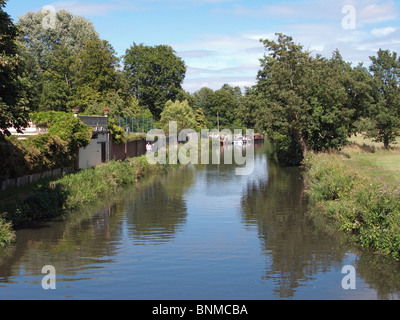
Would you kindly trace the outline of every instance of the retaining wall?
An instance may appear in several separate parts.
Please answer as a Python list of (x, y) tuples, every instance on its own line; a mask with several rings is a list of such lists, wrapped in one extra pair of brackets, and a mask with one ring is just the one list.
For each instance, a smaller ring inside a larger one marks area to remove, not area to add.
[(68, 174), (74, 171), (74, 167), (69, 167), (65, 168), (59, 168), (51, 170), (45, 171), (46, 172), (32, 174), (21, 177), (8, 179), (6, 180), (0, 181), (1, 188), (1, 192), (10, 188), (23, 186), (32, 183), (34, 183), (42, 179), (49, 178), (55, 178), (61, 176), (65, 174)]

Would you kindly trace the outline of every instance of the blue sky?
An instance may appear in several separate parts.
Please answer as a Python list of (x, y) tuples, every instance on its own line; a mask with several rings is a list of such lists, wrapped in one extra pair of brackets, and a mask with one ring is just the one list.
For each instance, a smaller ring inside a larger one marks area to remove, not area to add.
[[(400, 1), (356, 0), (288, 0), (284, 1), (268, 0), (113, 0), (79, 0), (61, 1), (41, 0), (9, 0), (5, 9), (17, 23), (19, 17), (30, 11), (38, 11), (49, 5), (58, 10), (64, 9), (91, 20), (102, 38), (110, 42), (119, 55), (123, 55), (133, 42), (148, 45), (169, 44), (183, 58), (188, 69), (183, 87), (186, 91), (193, 92), (205, 86), (217, 90), (225, 83), (242, 87), (254, 85), (259, 66), (259, 59), (265, 54), (259, 38), (275, 39), (275, 33), (279, 32), (289, 35), (314, 53), (319, 53), (327, 57), (338, 47), (344, 59), (355, 64), (362, 62), (368, 64), (370, 55), (375, 55), (379, 48), (400, 52)], [(352, 11), (344, 10), (350, 6)]]

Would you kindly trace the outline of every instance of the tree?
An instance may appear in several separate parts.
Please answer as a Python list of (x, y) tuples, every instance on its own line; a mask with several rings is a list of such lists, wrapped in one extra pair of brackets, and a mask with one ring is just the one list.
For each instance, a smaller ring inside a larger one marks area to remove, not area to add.
[(53, 111), (34, 113), (30, 115), (30, 116), (37, 125), (47, 126), (49, 133), (60, 138), (68, 144), (68, 151), (71, 156), (76, 156), (78, 149), (79, 148), (85, 147), (90, 143), (93, 129), (82, 122), (78, 117), (74, 117), (72, 113), (68, 113)]
[(69, 54), (69, 49), (63, 45), (57, 45), (46, 56), (38, 83), (42, 88), (40, 95), (40, 100), (38, 109), (42, 111), (50, 111), (50, 110), (66, 112), (71, 110), (71, 101), (75, 94), (73, 85), (75, 77), (73, 66), (75, 60), (73, 55)]
[(99, 38), (98, 34), (90, 21), (82, 17), (75, 17), (69, 11), (61, 10), (56, 12), (54, 27), (46, 28), (43, 26), (43, 22), (50, 13), (43, 11), (36, 12), (29, 12), (19, 19), (18, 25), (21, 29), (21, 33), (18, 40), (26, 45), (30, 53), (35, 59), (35, 61), (41, 69), (45, 69), (46, 59), (47, 55), (51, 53), (55, 47), (60, 45), (68, 48), (70, 54), (77, 53), (87, 40), (95, 40)]
[(174, 51), (170, 46), (164, 45), (160, 45), (152, 47), (143, 45), (143, 44), (138, 45), (134, 43), (126, 52), (124, 59), (124, 70), (128, 85), (128, 90), (127, 95), (132, 95), (139, 100), (140, 105), (147, 106), (158, 121), (167, 101), (176, 101), (178, 93), (182, 91), (182, 83), (185, 77), (186, 67), (182, 59), (176, 56)]
[(207, 119), (208, 119), (210, 123), (209, 125), (216, 129), (219, 123), (220, 129), (240, 129), (242, 125), (238, 113), (240, 103), (241, 95), (239, 87), (234, 88), (226, 84), (225, 84), (218, 90), (214, 91), (211, 97), (211, 104), (209, 108)]
[(263, 100), (262, 95), (257, 91), (255, 86), (247, 88), (239, 106), (238, 113), (239, 116), (242, 121), (243, 125), (248, 128), (253, 128), (257, 131), (263, 131), (264, 125), (258, 120), (260, 115), (259, 112), (261, 112), (265, 103)]
[[(30, 72), (23, 79), (30, 84), (29, 91), (32, 110), (50, 110), (69, 111), (73, 105), (72, 100), (77, 91), (73, 86), (75, 71), (73, 65), (77, 59), (77, 55), (81, 50), (85, 48), (85, 44), (90, 41), (100, 41), (98, 35), (90, 21), (80, 17), (76, 17), (64, 10), (59, 10), (55, 15), (54, 25), (50, 28), (44, 27), (43, 23), (49, 13), (43, 11), (37, 12), (29, 12), (24, 16), (19, 19), (18, 26), (21, 31), (18, 39), (22, 45), (22, 53), (25, 57), (29, 56), (27, 63)], [(84, 90), (86, 95), (88, 92), (85, 87)]]
[(194, 130), (196, 126), (195, 114), (193, 110), (189, 105), (187, 101), (181, 101), (183, 102), (178, 101), (172, 102), (173, 101), (168, 101), (165, 106), (164, 110), (161, 114), (160, 124), (165, 133), (169, 133), (169, 121), (177, 121), (177, 133), (181, 132), (184, 129), (190, 129)]
[(196, 130), (207, 129), (206, 118), (203, 112), (202, 108), (197, 108), (195, 118), (196, 124), (195, 128)]
[(384, 143), (384, 147), (388, 149), (391, 143), (395, 141), (396, 137), (400, 135), (400, 58), (396, 57), (398, 53), (380, 49), (377, 54), (377, 57), (374, 56), (370, 57), (372, 63), (370, 67), (374, 80), (373, 84), (374, 100), (373, 109), (371, 112), (373, 125), (367, 134), (371, 137), (375, 138), (375, 141)]
[(9, 128), (14, 128), (18, 131), (27, 126), (29, 111), (27, 107), (26, 89), (23, 82), (20, 78), (23, 74), (23, 70), (20, 65), (20, 59), (18, 55), (18, 47), (17, 42), (18, 30), (7, 13), (2, 10), (6, 4), (6, 0), (0, 0), (0, 138), (4, 138), (4, 135), (10, 135)]
[(278, 34), (278, 41), (262, 40), (269, 54), (260, 59), (262, 69), (258, 72), (258, 81), (256, 87), (258, 94), (262, 96), (264, 104), (257, 104), (262, 109), (258, 111), (257, 126), (267, 133), (269, 139), (275, 144), (279, 160), (286, 165), (298, 165), (302, 160), (306, 152), (310, 150), (318, 151), (333, 148), (338, 148), (347, 142), (346, 132), (347, 133), (346, 123), (351, 114), (351, 110), (344, 108), (347, 96), (345, 87), (342, 85), (340, 76), (341, 68), (337, 68), (337, 64), (320, 56), (313, 58), (309, 52), (303, 50), (302, 46), (294, 43), (292, 37)]
[(294, 43), (292, 38), (278, 33), (278, 41), (261, 40), (269, 54), (260, 59), (262, 69), (258, 73), (257, 91), (262, 95), (265, 102), (263, 109), (263, 116), (258, 119), (259, 127), (263, 129), (267, 134), (269, 139), (275, 144), (279, 160), (289, 165), (297, 164), (302, 160), (302, 156), (308, 149), (304, 130), (306, 125), (303, 119), (307, 118), (310, 108), (305, 102), (302, 95), (304, 87), (302, 80), (306, 72), (306, 66), (310, 58), (309, 53), (302, 50), (302, 46)]
[(114, 50), (110, 44), (104, 40), (97, 39), (87, 41), (83, 44), (83, 48), (75, 55), (74, 64), (72, 65), (74, 77), (74, 81), (73, 85), (75, 89), (75, 94), (70, 104), (75, 107), (79, 107), (81, 111), (85, 110), (92, 104), (103, 104), (110, 95), (115, 95), (120, 86), (118, 82), (118, 77), (117, 70), (119, 61)]

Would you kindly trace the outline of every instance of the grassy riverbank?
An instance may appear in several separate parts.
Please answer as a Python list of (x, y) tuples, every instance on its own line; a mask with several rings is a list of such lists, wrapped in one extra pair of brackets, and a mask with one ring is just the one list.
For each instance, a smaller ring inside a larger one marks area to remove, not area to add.
[(0, 246), (6, 244), (13, 242), (15, 239), (15, 228), (19, 228), (44, 219), (54, 217), (78, 208), (87, 203), (91, 203), (105, 195), (114, 193), (117, 189), (125, 186), (132, 185), (141, 178), (152, 174), (165, 172), (170, 166), (161, 164), (151, 165), (147, 162), (146, 156), (135, 158), (125, 161), (112, 161), (94, 168), (83, 170), (77, 173), (67, 175), (55, 181), (49, 181), (38, 185), (30, 190), (29, 195), (25, 195), (22, 199), (17, 199), (13, 201), (9, 201), (0, 208)]
[(308, 182), (308, 192), (311, 202), (315, 206), (314, 215), (323, 215), (327, 224), (334, 230), (340, 230), (348, 234), (357, 244), (383, 254), (390, 254), (396, 259), (400, 259), (400, 190), (399, 186), (400, 178), (400, 149), (384, 150), (382, 147), (357, 138), (354, 145), (344, 148), (340, 153), (320, 154), (310, 154), (304, 164), (307, 170)]

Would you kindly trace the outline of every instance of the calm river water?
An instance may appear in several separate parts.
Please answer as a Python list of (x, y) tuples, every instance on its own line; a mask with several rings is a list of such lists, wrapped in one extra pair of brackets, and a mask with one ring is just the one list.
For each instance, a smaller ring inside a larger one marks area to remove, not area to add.
[[(235, 165), (192, 165), (175, 170), (164, 176), (153, 177), (102, 202), (66, 217), (45, 223), (32, 229), (18, 231), (16, 245), (0, 250), (0, 299), (169, 299), (229, 300), (242, 299), (397, 299), (400, 288), (400, 264), (385, 256), (371, 254), (350, 246), (339, 238), (328, 235), (309, 216), (309, 208), (304, 196), (303, 182), (298, 168), (281, 168), (268, 155), (268, 144), (256, 144), (254, 161), (256, 169), (250, 176), (236, 176)], [(42, 266), (53, 265), (56, 271), (56, 290), (42, 289)], [(356, 289), (343, 290), (342, 279), (347, 275), (342, 273), (342, 268), (347, 265), (354, 266), (356, 271)]]

